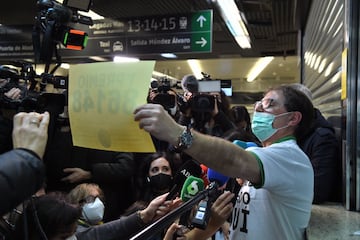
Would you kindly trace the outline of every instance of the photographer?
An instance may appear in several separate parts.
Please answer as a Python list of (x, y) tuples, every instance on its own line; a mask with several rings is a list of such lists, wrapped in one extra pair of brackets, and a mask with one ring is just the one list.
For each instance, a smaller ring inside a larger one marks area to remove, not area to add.
[(177, 98), (177, 93), (171, 88), (171, 84), (170, 82), (167, 78), (163, 78), (159, 80), (155, 80), (151, 81), (150, 87), (147, 99), (148, 104), (149, 103), (156, 103), (162, 105), (175, 120), (177, 120), (179, 116), (179, 112), (177, 106), (178, 105)]
[[(177, 121), (180, 115), (178, 108), (177, 94), (171, 87), (170, 81), (166, 78), (163, 78), (159, 80), (154, 79), (151, 82), (147, 98), (147, 103), (153, 103), (162, 105), (172, 118)], [(168, 151), (171, 147), (167, 142), (159, 140), (153, 137), (152, 138), (153, 142), (157, 151)]]
[[(211, 81), (208, 75), (202, 80), (198, 81), (193, 75), (185, 75), (182, 80), (182, 85), (184, 92), (183, 100), (180, 105), (181, 114), (178, 123), (185, 126), (189, 126), (204, 134), (215, 136), (222, 137), (224, 133), (231, 129), (235, 128), (235, 124), (231, 120), (229, 112), (230, 108), (229, 100), (221, 89), (209, 92), (199, 92), (199, 81)], [(215, 104), (211, 104), (213, 100)]]

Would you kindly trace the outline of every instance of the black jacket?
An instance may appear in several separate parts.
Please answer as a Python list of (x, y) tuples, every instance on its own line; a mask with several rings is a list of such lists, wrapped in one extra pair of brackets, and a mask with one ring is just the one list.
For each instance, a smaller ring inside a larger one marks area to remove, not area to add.
[(33, 194), (42, 187), (45, 176), (45, 171), (43, 163), (36, 155), (29, 151), (21, 149), (15, 149), (0, 155), (0, 193), (2, 194), (0, 198), (0, 214), (2, 215), (8, 212)]
[[(211, 134), (207, 133), (206, 134), (219, 137), (222, 137), (224, 133), (232, 129), (236, 129), (236, 128), (235, 124), (231, 121), (223, 111), (219, 111), (218, 114), (213, 117), (215, 123), (214, 127), (210, 130), (212, 132), (210, 133)], [(194, 124), (191, 117), (186, 117), (185, 115), (181, 115), (178, 120), (179, 125), (188, 126), (194, 127)], [(195, 130), (200, 131), (201, 131), (201, 129), (195, 128)]]
[(118, 218), (123, 212), (134, 200), (133, 177), (135, 170), (135, 164), (132, 153), (106, 151), (79, 147), (73, 146), (71, 133), (56, 131), (53, 140), (48, 145), (44, 158), (46, 168), (48, 191), (62, 191), (67, 192), (82, 182), (72, 184), (60, 180), (69, 174), (63, 172), (63, 168), (79, 168), (91, 172), (93, 178), (86, 181), (98, 184), (103, 191), (105, 196), (105, 210), (104, 221), (110, 221)]
[(76, 233), (77, 240), (113, 240), (128, 239), (134, 235), (142, 229), (145, 226), (135, 212), (134, 214), (130, 215), (131, 216), (121, 217), (120, 219), (109, 222), (101, 225), (97, 225), (89, 228), (82, 232)]
[(332, 126), (322, 115), (318, 109), (315, 108), (313, 125), (312, 125), (310, 133), (303, 139), (299, 141), (299, 144), (302, 149), (308, 156), (312, 164), (314, 171), (314, 196), (313, 203), (319, 203), (333, 199), (333, 195), (337, 185), (341, 184), (341, 178), (337, 177), (339, 162), (341, 161), (339, 158), (339, 143), (335, 135), (335, 132)]

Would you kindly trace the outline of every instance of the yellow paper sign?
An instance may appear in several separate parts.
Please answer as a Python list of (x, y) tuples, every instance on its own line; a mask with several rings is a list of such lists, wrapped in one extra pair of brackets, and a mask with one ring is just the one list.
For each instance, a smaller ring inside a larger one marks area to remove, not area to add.
[(155, 63), (154, 61), (144, 61), (133, 63), (98, 63), (82, 64), (71, 66), (69, 73), (69, 114), (73, 140), (73, 144), (77, 146), (103, 150), (127, 152), (154, 152), (155, 150), (150, 135), (143, 130), (139, 128), (138, 123), (134, 121), (133, 111), (137, 107), (145, 103), (151, 78)]

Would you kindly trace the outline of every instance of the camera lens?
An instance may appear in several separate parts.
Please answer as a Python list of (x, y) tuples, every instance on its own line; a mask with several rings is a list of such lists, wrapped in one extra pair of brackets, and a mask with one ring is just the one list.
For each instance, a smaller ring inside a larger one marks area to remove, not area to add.
[(214, 108), (214, 96), (205, 94), (201, 94), (199, 95), (195, 95), (191, 103), (191, 108), (193, 111), (200, 112), (212, 112)]

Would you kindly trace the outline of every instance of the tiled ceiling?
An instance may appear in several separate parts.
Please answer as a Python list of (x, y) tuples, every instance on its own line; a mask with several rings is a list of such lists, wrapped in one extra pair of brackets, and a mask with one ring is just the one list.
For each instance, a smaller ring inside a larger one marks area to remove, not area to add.
[[(109, 0), (105, 2), (100, 0), (93, 0), (93, 4), (92, 9), (102, 15), (110, 18), (117, 19), (141, 16), (149, 16), (169, 14), (177, 14), (195, 12), (200, 10), (213, 9), (214, 13), (213, 32), (213, 50), (211, 54), (204, 53), (198, 56), (200, 58), (208, 58), (221, 57), (225, 55), (241, 57), (257, 57), (270, 55), (277, 56), (284, 56), (295, 55), (297, 51), (297, 46), (298, 32), (304, 24), (306, 13), (310, 0), (299, 1), (295, 0), (237, 0), (236, 2), (240, 11), (244, 14), (250, 34), (252, 49), (242, 49), (236, 45), (217, 9), (214, 1), (208, 0), (158, 0), (154, 1), (144, 0)], [(183, 54), (179, 57), (185, 58), (194, 57), (190, 54)]]
[[(118, 19), (145, 16), (191, 13), (201, 10), (213, 9), (213, 41), (211, 53), (187, 53), (179, 54), (176, 60), (167, 60), (157, 54), (141, 54), (137, 56), (144, 60), (151, 59), (158, 60), (155, 70), (172, 75), (179, 79), (184, 75), (190, 73), (185, 59), (194, 58), (201, 60), (204, 71), (217, 78), (232, 78), (235, 85), (240, 87), (235, 91), (262, 91), (270, 85), (299, 81), (298, 58), (298, 42), (300, 30), (305, 26), (307, 13), (312, 0), (236, 0), (239, 10), (244, 14), (251, 40), (252, 49), (241, 49), (235, 42), (220, 15), (213, 0), (106, 0), (93, 0), (92, 10), (107, 18)], [(13, 0), (3, 3), (0, 12), (0, 24), (33, 24), (36, 11), (36, 0)], [(275, 60), (266, 69), (259, 77), (258, 82), (249, 84), (244, 82), (244, 78), (249, 68), (261, 56), (276, 56)], [(224, 71), (224, 62), (226, 66)]]
[[(304, 26), (308, 8), (311, 0), (237, 0), (236, 3), (247, 21), (247, 25), (251, 40), (252, 49), (242, 49), (236, 45), (219, 13), (213, 0), (118, 0), (93, 0), (92, 10), (108, 18), (117, 19), (144, 16), (148, 16), (174, 14), (189, 13), (201, 10), (213, 9), (214, 14), (213, 29), (213, 48), (212, 53), (203, 53), (196, 56), (199, 58), (211, 58), (227, 56), (234, 57), (257, 57), (270, 55), (277, 56), (292, 56), (297, 54), (298, 43), (297, 43), (299, 30)], [(14, 0), (3, 2), (0, 12), (0, 24), (30, 24), (34, 22), (34, 17), (37, 11), (35, 0)], [(182, 54), (180, 58), (189, 58), (193, 54)], [(143, 56), (146, 58), (158, 58), (158, 56)]]

